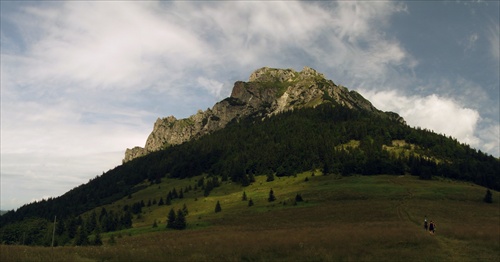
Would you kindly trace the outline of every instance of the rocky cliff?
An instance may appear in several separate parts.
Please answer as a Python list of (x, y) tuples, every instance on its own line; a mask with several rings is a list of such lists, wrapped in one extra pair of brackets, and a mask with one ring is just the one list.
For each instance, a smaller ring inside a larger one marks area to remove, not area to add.
[(136, 147), (126, 150), (125, 154), (124, 163), (152, 152), (191, 140), (225, 127), (231, 121), (250, 116), (265, 118), (281, 112), (304, 107), (314, 107), (323, 103), (336, 103), (357, 110), (364, 110), (383, 115), (400, 122), (405, 123), (399, 115), (391, 112), (385, 113), (378, 110), (368, 101), (355, 91), (350, 91), (346, 88), (335, 84), (330, 80), (325, 79), (324, 75), (307, 66), (300, 72), (290, 69), (276, 69), (265, 67), (252, 72), (248, 82), (239, 81), (235, 83), (230, 97), (215, 104), (212, 108), (205, 111), (200, 111), (186, 119), (177, 119), (173, 116), (158, 118), (151, 133), (148, 137), (144, 148)]

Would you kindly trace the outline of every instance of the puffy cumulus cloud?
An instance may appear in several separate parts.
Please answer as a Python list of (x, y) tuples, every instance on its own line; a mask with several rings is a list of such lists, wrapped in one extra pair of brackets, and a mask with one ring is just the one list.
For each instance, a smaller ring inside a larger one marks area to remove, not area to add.
[(478, 130), (478, 125), (482, 120), (477, 110), (470, 109), (463, 106), (453, 99), (441, 97), (434, 94), (427, 96), (409, 96), (403, 95), (395, 91), (375, 91), (359, 91), (378, 108), (385, 111), (391, 111), (398, 112), (407, 122), (411, 126), (419, 127), (428, 129), (438, 133), (453, 137), (464, 143), (468, 144), (474, 147), (483, 146), (487, 145), (487, 149), (489, 153), (498, 155), (499, 145), (498, 135), (495, 138), (495, 130), (499, 128), (490, 126), (485, 130)]
[[(489, 123), (479, 128), (478, 133), (478, 135), (481, 139), (481, 143), (480, 147), (482, 150), (491, 154), (498, 157), (500, 156), (500, 126), (497, 121), (496, 123)], [(491, 121), (486, 121), (489, 122)]]

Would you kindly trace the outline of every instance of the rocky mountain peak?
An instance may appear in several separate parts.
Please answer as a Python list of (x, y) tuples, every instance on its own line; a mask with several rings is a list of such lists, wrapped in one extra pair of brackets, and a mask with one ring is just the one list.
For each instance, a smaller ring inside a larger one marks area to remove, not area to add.
[(239, 81), (234, 84), (231, 96), (215, 104), (212, 108), (205, 111), (200, 110), (188, 118), (179, 120), (172, 116), (157, 119), (152, 132), (148, 137), (144, 148), (136, 147), (126, 150), (123, 162), (126, 162), (172, 145), (180, 144), (189, 140), (198, 138), (204, 135), (225, 127), (229, 122), (250, 116), (265, 118), (286, 111), (306, 107), (314, 107), (323, 103), (331, 103), (341, 105), (356, 110), (364, 110), (383, 115), (400, 122), (405, 122), (400, 116), (394, 113), (385, 113), (378, 110), (368, 101), (355, 91), (350, 91), (345, 87), (334, 84), (331, 80), (327, 80), (324, 75), (309, 67), (304, 67), (302, 71), (298, 72), (292, 69), (280, 69), (264, 67), (253, 72), (250, 76), (248, 82)]
[(292, 69), (281, 69), (265, 67), (256, 70), (250, 75), (249, 82), (293, 82), (302, 79), (313, 77), (325, 78), (324, 75), (311, 68), (306, 66), (302, 71), (298, 72)]

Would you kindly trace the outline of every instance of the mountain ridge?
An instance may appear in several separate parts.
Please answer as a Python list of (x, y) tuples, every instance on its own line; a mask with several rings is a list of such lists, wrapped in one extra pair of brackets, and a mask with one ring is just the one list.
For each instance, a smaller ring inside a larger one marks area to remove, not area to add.
[(331, 80), (327, 80), (324, 75), (309, 67), (304, 67), (302, 71), (298, 72), (292, 69), (282, 69), (263, 67), (251, 73), (248, 82), (240, 81), (235, 82), (230, 96), (218, 102), (211, 108), (204, 111), (200, 110), (195, 114), (183, 119), (178, 119), (173, 116), (157, 119), (150, 134), (147, 139), (144, 147), (137, 146), (130, 149), (126, 149), (123, 164), (134, 159), (165, 148), (172, 145), (177, 145), (202, 136), (225, 127), (229, 122), (247, 117), (252, 115), (262, 119), (287, 111), (307, 107), (313, 107), (325, 103), (335, 103), (352, 109), (368, 111), (380, 115), (384, 115), (394, 120), (405, 124), (405, 120), (396, 113), (390, 112), (383, 112), (377, 109), (367, 100), (355, 91), (350, 91), (341, 85), (337, 85)]
[[(336, 184), (343, 178), (362, 176), (391, 175), (394, 182), (408, 174), (431, 185), (441, 179), (466, 181), (495, 190), (500, 190), (500, 169), (499, 160), (449, 137), (418, 128), (413, 128), (397, 120), (397, 114), (365, 110), (360, 107), (349, 107), (346, 101), (342, 104), (333, 99), (335, 93), (319, 92), (320, 97), (301, 104), (302, 100), (292, 103), (297, 96), (291, 92), (286, 93), (290, 86), (300, 82), (293, 72), (282, 72), (265, 69), (251, 78), (249, 82), (236, 82), (233, 96), (220, 102), (231, 105), (222, 109), (233, 110), (249, 107), (250, 102), (260, 106), (262, 93), (270, 100), (288, 94), (282, 105), (293, 104), (292, 110), (279, 111), (279, 102), (272, 111), (268, 103), (257, 109), (253, 108), (252, 114), (229, 121), (225, 127), (180, 144), (169, 146), (118, 166), (57, 197), (33, 202), (0, 216), (0, 242), (8, 244), (49, 245), (53, 230), (51, 226), (55, 215), (62, 226), (56, 228), (60, 245), (83, 245), (77, 233), (85, 239), (85, 233), (110, 233), (119, 230), (137, 230), (136, 226), (147, 227), (165, 220), (167, 210), (159, 206), (176, 189), (188, 194), (188, 207), (196, 212), (196, 204), (204, 203), (207, 198), (233, 197), (238, 193), (237, 202), (241, 203), (240, 192), (252, 188), (262, 188), (262, 181), (275, 181), (272, 187), (281, 193), (295, 187), (287, 182), (290, 178), (302, 184), (286, 197), (292, 199), (298, 192), (308, 198), (313, 194), (322, 204), (326, 199), (316, 190), (324, 190), (324, 179), (331, 180), (328, 184)], [(464, 192), (431, 190), (439, 201), (452, 194), (451, 200), (462, 199)], [(476, 193), (468, 198), (479, 203), (484, 188), (469, 184)], [(150, 207), (155, 206), (155, 216), (139, 210), (149, 199), (153, 200)], [(171, 118), (172, 125), (189, 126), (197, 123), (192, 119), (178, 120)], [(339, 195), (334, 200), (351, 198), (351, 194), (342, 190), (325, 190)], [(207, 222), (191, 212), (189, 220), (196, 225)], [(402, 196), (396, 191), (387, 199), (399, 201)], [(339, 88), (340, 94), (356, 97), (357, 93), (350, 91), (346, 94)], [(86, 226), (99, 224), (103, 232), (99, 231)], [(308, 190), (308, 197), (303, 190), (303, 186), (316, 184)], [(222, 201), (224, 213), (230, 210), (227, 202)], [(211, 191), (222, 184), (224, 189)], [(256, 205), (260, 205), (258, 198), (253, 198)], [(421, 199), (428, 200), (428, 194), (424, 194)], [(323, 84), (319, 76), (316, 85)], [(203, 208), (212, 214), (213, 208)], [(175, 200), (178, 208), (182, 202)], [(299, 96), (310, 94), (298, 92)], [(386, 195), (383, 190), (377, 194)], [(145, 225), (144, 218), (150, 219)], [(363, 197), (354, 200), (367, 200)]]

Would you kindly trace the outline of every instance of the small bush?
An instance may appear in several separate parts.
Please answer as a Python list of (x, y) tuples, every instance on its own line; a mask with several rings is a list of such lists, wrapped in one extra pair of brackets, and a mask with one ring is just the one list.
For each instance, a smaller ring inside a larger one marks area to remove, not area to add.
[(488, 188), (487, 190), (483, 200), (486, 203), (491, 203), (493, 202), (492, 195), (491, 191)]

